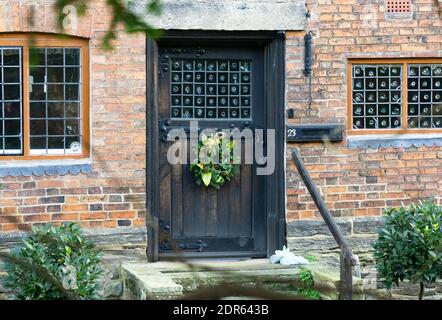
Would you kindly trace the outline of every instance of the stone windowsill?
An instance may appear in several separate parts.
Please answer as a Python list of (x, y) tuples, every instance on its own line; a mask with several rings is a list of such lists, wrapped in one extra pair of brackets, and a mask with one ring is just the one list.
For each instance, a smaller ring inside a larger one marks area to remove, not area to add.
[(50, 176), (55, 175), (65, 175), (69, 174), (76, 175), (82, 173), (86, 174), (91, 173), (92, 169), (91, 165), (92, 163), (91, 159), (84, 159), (74, 160), (70, 159), (68, 160), (41, 160), (19, 161), (0, 161), (0, 178), (6, 177), (33, 176), (41, 176), (46, 175)]
[(376, 149), (380, 147), (387, 148), (391, 147), (395, 148), (399, 148), (403, 147), (405, 148), (427, 146), (427, 147), (438, 146), (442, 146), (442, 134), (385, 134), (381, 135), (366, 135), (348, 136), (347, 139), (348, 144), (348, 148), (352, 149), (359, 148), (367, 148)]

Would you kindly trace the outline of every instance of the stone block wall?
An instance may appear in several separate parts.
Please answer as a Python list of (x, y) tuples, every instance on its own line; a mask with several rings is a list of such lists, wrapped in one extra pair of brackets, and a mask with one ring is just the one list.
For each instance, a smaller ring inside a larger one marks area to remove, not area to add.
[[(323, 220), (315, 219), (305, 219), (301, 220), (294, 220), (287, 223), (287, 243), (289, 248), (297, 255), (313, 255), (321, 261), (330, 265), (339, 266), (339, 255), (340, 251), (328, 228)], [(360, 259), (361, 266), (369, 268), (373, 267), (372, 246), (377, 238), (379, 229), (383, 226), (383, 221), (382, 217), (349, 217), (347, 218), (337, 218), (336, 221), (340, 229), (353, 251)]]

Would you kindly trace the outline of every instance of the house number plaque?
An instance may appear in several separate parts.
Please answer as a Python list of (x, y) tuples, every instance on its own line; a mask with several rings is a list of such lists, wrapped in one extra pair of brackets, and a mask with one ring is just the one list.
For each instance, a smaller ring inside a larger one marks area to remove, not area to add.
[(307, 142), (322, 141), (326, 140), (331, 141), (342, 141), (342, 133), (343, 129), (341, 124), (314, 124), (310, 125), (286, 125), (286, 138), (287, 142)]

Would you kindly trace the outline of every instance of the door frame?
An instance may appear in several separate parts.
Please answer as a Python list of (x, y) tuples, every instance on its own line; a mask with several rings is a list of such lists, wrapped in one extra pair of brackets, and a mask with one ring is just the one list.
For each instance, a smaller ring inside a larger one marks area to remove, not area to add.
[(146, 147), (147, 160), (146, 173), (146, 197), (147, 257), (150, 262), (158, 261), (159, 231), (159, 221), (158, 221), (160, 202), (158, 185), (159, 181), (159, 152), (160, 148), (158, 106), (159, 73), (158, 48), (161, 44), (188, 45), (197, 45), (201, 41), (213, 41), (217, 44), (233, 45), (237, 43), (264, 46), (264, 86), (265, 90), (264, 107), (266, 118), (266, 128), (275, 128), (275, 172), (271, 175), (265, 177), (265, 197), (266, 251), (269, 256), (286, 244), (286, 218), (285, 161), (285, 149), (286, 143), (285, 124), (285, 33), (281, 31), (253, 31), (249, 32), (237, 31), (207, 31), (185, 30), (167, 30), (160, 39), (155, 40), (147, 38), (146, 45), (147, 110)]

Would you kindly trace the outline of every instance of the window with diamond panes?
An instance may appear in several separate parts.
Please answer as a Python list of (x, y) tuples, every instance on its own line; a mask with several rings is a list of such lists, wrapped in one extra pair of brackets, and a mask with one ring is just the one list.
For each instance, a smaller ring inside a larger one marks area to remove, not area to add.
[(225, 60), (203, 59), (173, 59), (171, 62), (171, 86), (170, 90), (171, 98), (171, 118), (178, 119), (251, 119), (251, 114), (252, 103), (251, 96), (251, 80), (252, 74), (250, 60)]
[(402, 105), (402, 65), (353, 65), (352, 70), (352, 105), (353, 129), (393, 129), (401, 127)]
[(408, 81), (407, 85), (408, 105), (408, 128), (442, 128), (442, 64), (409, 64), (407, 68), (407, 73)]
[(0, 155), (14, 155), (22, 153), (23, 140), (22, 137), (22, 85), (21, 70), (22, 66), (21, 59), (21, 48), (3, 47), (0, 50), (0, 96), (1, 102), (0, 109)]
[(35, 48), (33, 52), (34, 60), (30, 65), (30, 92), (29, 96), (30, 110), (30, 148), (32, 154), (50, 154), (81, 153), (81, 81), (80, 48)]

